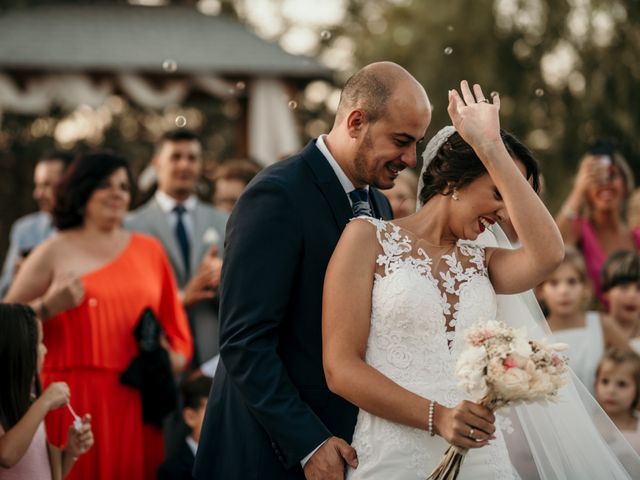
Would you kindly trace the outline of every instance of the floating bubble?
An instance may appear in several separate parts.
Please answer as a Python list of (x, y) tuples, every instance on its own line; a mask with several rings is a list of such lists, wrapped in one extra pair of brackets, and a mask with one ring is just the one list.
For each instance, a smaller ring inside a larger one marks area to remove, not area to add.
[(324, 40), (329, 40), (332, 36), (331, 32), (327, 30), (323, 30), (320, 34), (321, 39)]
[(447, 29), (449, 32), (453, 32), (454, 30), (454, 29), (453, 25), (449, 25), (448, 24)]
[(245, 82), (241, 81), (237, 81), (239, 82), (236, 82), (235, 87), (237, 90), (241, 91), (245, 90), (246, 86)]
[(541, 88), (537, 88), (534, 93), (537, 97), (541, 97), (544, 96), (545, 93), (543, 89)]
[(162, 67), (165, 72), (172, 73), (177, 71), (178, 67), (177, 62), (171, 59), (167, 59), (163, 61), (162, 66)]
[(288, 103), (288, 108), (292, 110), (293, 110), (297, 109), (298, 105), (298, 103), (294, 100), (290, 100)]
[(182, 128), (186, 126), (187, 124), (187, 120), (185, 116), (179, 115), (181, 116), (177, 116), (175, 120), (175, 124), (178, 128)]
[(451, 55), (453, 52), (453, 48), (451, 47), (446, 47), (444, 50), (444, 54), (447, 55)]

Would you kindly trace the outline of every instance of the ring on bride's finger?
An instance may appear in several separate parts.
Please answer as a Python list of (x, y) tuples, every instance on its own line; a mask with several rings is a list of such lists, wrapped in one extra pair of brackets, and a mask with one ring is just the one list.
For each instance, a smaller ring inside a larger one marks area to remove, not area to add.
[(478, 102), (489, 103), (491, 102), (488, 99), (484, 98), (479, 100), (478, 101)]
[(472, 439), (474, 438), (473, 435), (475, 431), (474, 428), (470, 428), (469, 434), (468, 437)]

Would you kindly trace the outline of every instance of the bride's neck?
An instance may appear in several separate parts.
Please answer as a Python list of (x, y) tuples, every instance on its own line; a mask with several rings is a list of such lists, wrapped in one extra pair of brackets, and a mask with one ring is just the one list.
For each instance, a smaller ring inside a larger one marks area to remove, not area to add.
[(458, 239), (452, 232), (448, 223), (449, 215), (448, 202), (449, 198), (441, 195), (437, 195), (430, 200), (414, 214), (394, 222), (403, 228), (408, 230), (427, 243), (434, 246), (442, 246), (455, 244)]

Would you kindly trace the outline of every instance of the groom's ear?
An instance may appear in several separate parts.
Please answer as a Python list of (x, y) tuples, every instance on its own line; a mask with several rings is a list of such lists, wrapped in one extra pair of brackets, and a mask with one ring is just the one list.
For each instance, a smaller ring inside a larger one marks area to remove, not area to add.
[(350, 137), (354, 138), (358, 138), (363, 130), (366, 123), (366, 117), (364, 113), (361, 109), (354, 109), (348, 114), (346, 121), (346, 126)]

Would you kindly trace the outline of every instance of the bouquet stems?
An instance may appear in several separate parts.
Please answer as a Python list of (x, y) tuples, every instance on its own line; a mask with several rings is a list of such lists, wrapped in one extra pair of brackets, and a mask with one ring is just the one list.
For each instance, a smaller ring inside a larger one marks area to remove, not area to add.
[[(466, 454), (469, 450), (464, 448), (450, 445), (443, 458), (426, 480), (456, 480), (458, 476)], [(493, 412), (508, 403), (489, 394), (478, 403), (486, 407)]]
[(441, 461), (428, 478), (428, 480), (454, 480), (457, 478), (466, 454), (468, 450), (466, 449), (450, 445)]

